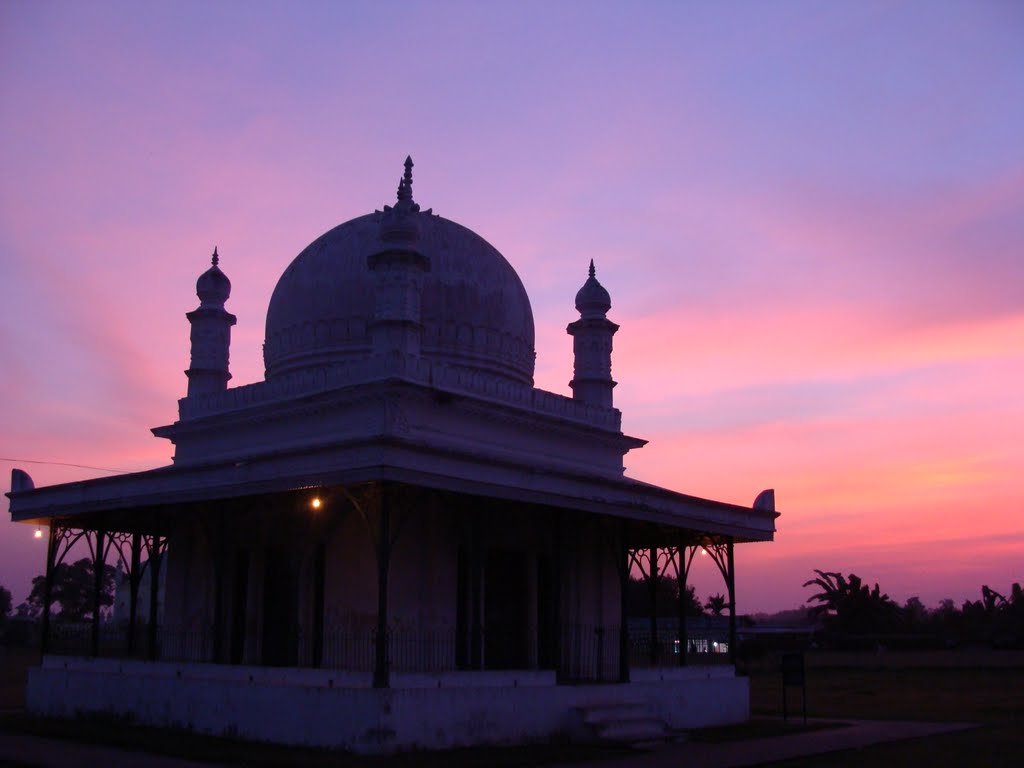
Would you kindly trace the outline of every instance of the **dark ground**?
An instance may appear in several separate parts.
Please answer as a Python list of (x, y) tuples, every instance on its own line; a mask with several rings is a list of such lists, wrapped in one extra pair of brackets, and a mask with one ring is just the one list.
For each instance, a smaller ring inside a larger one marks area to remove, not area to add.
[[(1024, 665), (1016, 666), (1009, 656), (984, 651), (966, 658), (963, 651), (924, 660), (909, 653), (900, 664), (900, 654), (890, 654), (882, 665), (869, 659), (853, 661), (860, 666), (828, 666), (828, 654), (817, 654), (807, 671), (808, 714), (813, 718), (978, 722), (977, 729), (785, 762), (778, 766), (840, 768), (869, 765), (875, 768), (927, 765), (931, 768), (1024, 765)], [(145, 751), (197, 761), (256, 766), (357, 767), (453, 766), (457, 768), (506, 768), (549, 765), (627, 757), (639, 753), (620, 748), (594, 747), (555, 743), (513, 748), (466, 749), (440, 753), (416, 753), (387, 758), (364, 758), (328, 750), (294, 749), (143, 727), (103, 718), (69, 722), (26, 717), (22, 710), (26, 667), (38, 663), (38, 653), (0, 649), (0, 729)], [(730, 741), (765, 737), (802, 730), (798, 720), (786, 726), (776, 721), (756, 720), (749, 725), (692, 732), (693, 741)], [(770, 661), (751, 675), (753, 715), (781, 715), (781, 678)], [(799, 712), (800, 689), (789, 688), (791, 713)], [(850, 657), (834, 656), (835, 661), (849, 665)]]

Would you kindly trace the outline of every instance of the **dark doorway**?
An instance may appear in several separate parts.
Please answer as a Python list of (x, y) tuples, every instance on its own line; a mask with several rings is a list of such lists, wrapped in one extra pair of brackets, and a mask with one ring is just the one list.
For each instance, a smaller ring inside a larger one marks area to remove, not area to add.
[(230, 663), (239, 665), (243, 661), (245, 646), (249, 569), (250, 560), (248, 551), (241, 549), (236, 551), (233, 583), (232, 585)]
[(269, 548), (266, 553), (264, 575), (262, 657), (264, 666), (287, 666), (296, 664), (297, 636), (297, 607), (295, 579), (285, 551)]
[(485, 666), (489, 669), (523, 669), (529, 666), (528, 642), (529, 616), (529, 601), (527, 571), (528, 560), (525, 553), (492, 548), (487, 554), (485, 580), (484, 611)]

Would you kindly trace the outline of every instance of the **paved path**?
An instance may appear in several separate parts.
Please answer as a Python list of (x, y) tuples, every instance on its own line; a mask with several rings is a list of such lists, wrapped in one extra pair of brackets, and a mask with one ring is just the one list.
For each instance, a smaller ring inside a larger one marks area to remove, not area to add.
[[(666, 745), (646, 753), (631, 755), (620, 760), (604, 760), (566, 765), (560, 768), (681, 768), (685, 766), (700, 766), (704, 768), (740, 768), (847, 749), (853, 749), (890, 741), (924, 737), (976, 727), (969, 723), (949, 723), (894, 721), (843, 721), (847, 726), (765, 738), (719, 743), (683, 743)], [(210, 768), (210, 764), (102, 746), (39, 737), (20, 733), (0, 730), (0, 765), (9, 764), (39, 768)]]
[(72, 741), (46, 738), (4, 730), (0, 730), (0, 767), (8, 763), (18, 766), (29, 766), (39, 768), (210, 768), (210, 764), (97, 745), (87, 744)]
[(699, 766), (703, 768), (741, 768), (848, 749), (854, 749), (891, 741), (923, 737), (969, 729), (977, 726), (971, 723), (840, 720), (846, 726), (770, 737), (718, 743), (687, 742), (660, 747), (645, 755), (632, 756), (621, 761), (598, 761), (574, 764), (565, 768), (675, 768), (686, 766)]

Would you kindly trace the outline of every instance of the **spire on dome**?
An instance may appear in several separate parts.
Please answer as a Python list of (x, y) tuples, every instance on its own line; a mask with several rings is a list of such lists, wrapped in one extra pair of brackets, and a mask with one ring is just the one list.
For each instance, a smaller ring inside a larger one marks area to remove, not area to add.
[(218, 306), (223, 307), (224, 303), (230, 295), (231, 284), (228, 278), (219, 268), (219, 254), (216, 245), (211, 258), (211, 267), (199, 277), (196, 286), (197, 295), (200, 299), (203, 306)]
[(575, 306), (581, 318), (568, 325), (567, 333), (573, 337), (574, 363), (574, 378), (569, 384), (573, 391), (573, 399), (606, 408), (613, 408), (613, 396), (612, 391), (616, 384), (611, 375), (612, 338), (619, 327), (606, 317), (611, 305), (610, 293), (597, 281), (594, 260), (590, 259), (587, 279), (576, 295)]
[(383, 216), (380, 220), (380, 238), (386, 242), (401, 242), (410, 243), (416, 241), (419, 235), (419, 227), (415, 214), (419, 214), (420, 206), (414, 202), (412, 195), (412, 171), (413, 163), (411, 156), (407, 156), (404, 164), (405, 170), (403, 175), (399, 182), (397, 192), (397, 202), (393, 207), (384, 205)]
[(412, 173), (413, 163), (411, 156), (407, 156), (404, 165), (405, 170), (403, 176), (398, 185), (397, 199), (399, 203), (407, 202), (413, 203), (412, 190), (412, 182), (413, 184)]
[(191, 364), (186, 373), (188, 380), (187, 396), (223, 391), (231, 377), (229, 370), (230, 329), (236, 322), (235, 316), (225, 310), (225, 303), (231, 293), (231, 282), (219, 267), (219, 252), (215, 246), (211, 259), (211, 266), (197, 279), (196, 292), (201, 304), (198, 308), (186, 314), (191, 326)]
[(577, 294), (575, 300), (575, 306), (583, 317), (604, 317), (611, 306), (611, 299), (606, 289), (596, 280), (596, 271), (593, 259), (590, 260), (588, 278)]

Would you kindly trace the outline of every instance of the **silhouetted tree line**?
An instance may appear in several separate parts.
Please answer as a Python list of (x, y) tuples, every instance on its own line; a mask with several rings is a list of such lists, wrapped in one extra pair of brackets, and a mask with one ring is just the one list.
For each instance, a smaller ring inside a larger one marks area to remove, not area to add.
[[(94, 607), (94, 592), (95, 586), (93, 562), (91, 558), (83, 558), (71, 564), (63, 563), (55, 568), (51, 590), (51, 614), (57, 621), (80, 622), (91, 620)], [(17, 606), (14, 616), (20, 619), (37, 619), (42, 614), (45, 598), (45, 575), (33, 577), (31, 590), (26, 600)], [(114, 604), (115, 570), (111, 565), (105, 565), (101, 584), (100, 601), (101, 612)], [(0, 623), (11, 614), (11, 595), (7, 589), (0, 585)]]
[[(91, 621), (94, 608), (94, 592), (95, 586), (93, 562), (91, 558), (83, 558), (71, 563), (63, 563), (55, 568), (51, 590), (51, 615), (54, 623), (81, 624)], [(0, 639), (9, 645), (23, 645), (37, 641), (33, 629), (42, 613), (45, 597), (45, 575), (33, 577), (30, 595), (11, 612), (11, 593), (0, 585)], [(114, 605), (115, 568), (105, 564), (101, 583), (100, 608), (101, 614)]]
[[(629, 582), (627, 596), (627, 613), (630, 618), (649, 617), (651, 610), (651, 594), (648, 579), (631, 577)], [(656, 597), (655, 604), (658, 617), (678, 617), (678, 598), (679, 592), (677, 579), (670, 576), (658, 576), (656, 583)], [(687, 616), (704, 616), (703, 606), (697, 597), (693, 586), (688, 586), (685, 603)]]
[[(896, 603), (875, 584), (870, 587), (857, 575), (815, 570), (816, 577), (804, 583), (804, 587), (816, 587), (819, 591), (808, 599), (807, 617), (821, 621), (822, 630), (817, 639), (826, 646), (841, 648), (870, 648), (882, 644), (892, 648), (943, 648), (984, 644), (996, 648), (1024, 649), (1024, 590), (1015, 582), (1006, 596), (985, 585), (981, 587), (981, 599), (958, 606), (950, 599), (943, 600), (937, 608), (929, 609), (916, 597), (910, 597), (902, 607)], [(92, 559), (84, 558), (70, 564), (62, 564), (55, 569), (52, 593), (54, 621), (83, 622), (92, 619), (94, 575)], [(660, 576), (656, 581), (655, 603), (659, 617), (678, 616), (678, 581), (671, 576)], [(651, 610), (651, 593), (647, 579), (629, 579), (626, 608), (630, 617), (648, 617)], [(711, 595), (704, 605), (696, 596), (693, 586), (688, 586), (685, 602), (688, 616), (721, 615), (727, 606), (723, 595)], [(43, 608), (45, 577), (35, 576), (29, 597), (13, 613), (15, 619), (38, 619)], [(10, 591), (0, 585), (0, 638), (12, 630), (12, 597)], [(102, 611), (114, 603), (114, 567), (104, 567), (100, 604)]]
[(8, 617), (11, 612), (12, 604), (12, 596), (9, 590), (8, 590), (0, 584), (0, 632), (4, 627)]
[(817, 587), (820, 591), (808, 599), (815, 604), (807, 613), (822, 622), (821, 641), (832, 647), (868, 647), (884, 644), (892, 648), (954, 647), (968, 645), (986, 645), (996, 648), (1024, 648), (1024, 597), (1020, 584), (1014, 583), (1007, 597), (984, 585), (981, 589), (981, 601), (966, 601), (959, 609), (951, 599), (944, 600), (936, 609), (927, 609), (917, 597), (912, 597), (901, 607), (881, 591), (877, 583), (871, 588), (856, 575), (815, 570), (817, 577), (804, 583), (805, 587)]
[[(79, 622), (91, 620), (94, 608), (95, 573), (92, 558), (83, 558), (71, 564), (63, 563), (57, 566), (54, 571), (51, 592), (51, 609), (59, 621)], [(25, 603), (19, 606), (19, 613), (33, 617), (41, 616), (45, 598), (45, 575), (40, 575), (33, 578), (31, 591)], [(115, 570), (111, 565), (104, 565), (99, 601), (101, 611), (112, 606), (114, 602)]]

